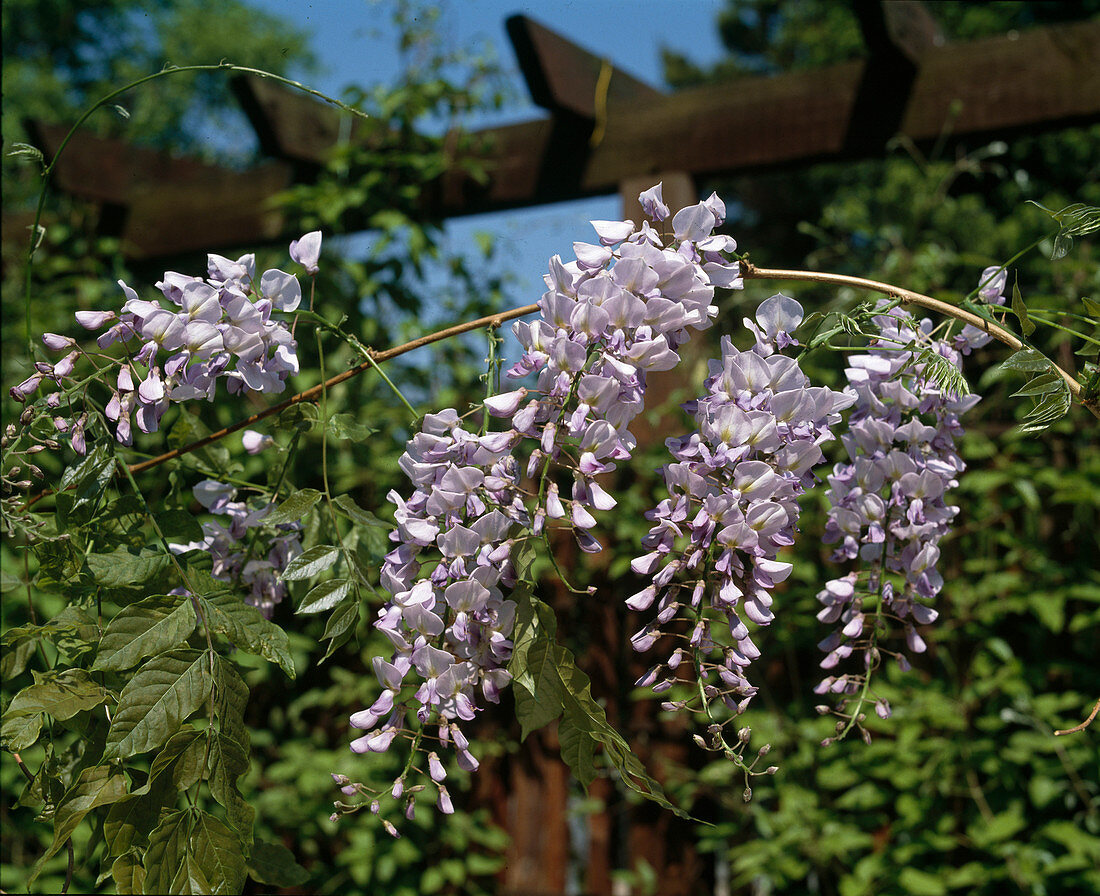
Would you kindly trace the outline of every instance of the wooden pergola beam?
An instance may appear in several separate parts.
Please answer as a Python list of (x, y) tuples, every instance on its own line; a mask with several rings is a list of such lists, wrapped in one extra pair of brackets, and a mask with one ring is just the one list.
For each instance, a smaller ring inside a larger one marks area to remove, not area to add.
[[(954, 138), (980, 140), (1100, 121), (1100, 22), (1038, 28), (1015, 35), (940, 46), (917, 4), (903, 2), (866, 10), (865, 31), (871, 36), (870, 59), (774, 77), (759, 77), (665, 94), (619, 70), (607, 70), (600, 58), (527, 18), (514, 16), (507, 24), (534, 98), (553, 113), (549, 118), (481, 130), (471, 136), (490, 172), (488, 183), (476, 184), (455, 167), (425, 194), (423, 209), (430, 216), (450, 217), (615, 193), (624, 182), (675, 172), (694, 178), (882, 154), (889, 137), (901, 132), (918, 145), (930, 145), (947, 131)], [(281, 219), (258, 199), (311, 176), (341, 138), (370, 140), (370, 127), (318, 101), (257, 78), (243, 78), (234, 85), (265, 149), (277, 159), (242, 173), (78, 133), (54, 170), (54, 183), (71, 194), (119, 209), (130, 258), (144, 258), (185, 252), (212, 245), (237, 246), (283, 238)], [(36, 140), (50, 158), (66, 129), (38, 124)], [(910, 71), (903, 84), (889, 85), (891, 67)], [(186, 214), (189, 222), (172, 229), (163, 222)], [(595, 141), (592, 128), (606, 106), (606, 118)], [(157, 189), (172, 200), (157, 199)]]
[[(591, 120), (595, 120), (600, 106), (617, 107), (662, 98), (663, 92), (613, 65), (610, 61), (586, 50), (527, 16), (514, 14), (506, 20), (506, 29), (533, 102), (553, 114), (570, 113)], [(607, 87), (601, 87), (601, 76), (606, 68), (608, 76)]]
[[(618, 93), (608, 92), (606, 131), (596, 148), (574, 139), (564, 157), (552, 139), (553, 119), (475, 132), (488, 148), (486, 160), (496, 169), (487, 188), (449, 186), (442, 215), (467, 214), (615, 192), (622, 180), (666, 170), (684, 170), (696, 177), (860, 157), (886, 148), (850, 139), (858, 94), (869, 62), (855, 61), (809, 71), (771, 77), (755, 77), (663, 95), (626, 75)], [(939, 46), (925, 44), (898, 130), (918, 144), (931, 144), (947, 130), (955, 137), (985, 138), (1100, 121), (1100, 22), (1043, 27), (1017, 35)], [(560, 37), (552, 42), (549, 30), (523, 19), (525, 70), (533, 71), (532, 96), (560, 114), (566, 110), (582, 120), (594, 91), (592, 60), (599, 59)], [(272, 144), (288, 159), (319, 163), (325, 156), (319, 143), (306, 148), (295, 134), (303, 129), (290, 104), (278, 105), (270, 99), (262, 105), (271, 113), (257, 128), (283, 135)], [(551, 167), (579, 172), (551, 190), (540, 173)], [(273, 95), (287, 91), (257, 79), (245, 79), (245, 88)], [(316, 103), (318, 114), (337, 115)], [(516, 158), (515, 151), (541, 153)]]
[[(242, 172), (77, 131), (53, 171), (54, 186), (72, 195), (97, 202), (109, 209), (110, 235), (121, 237), (123, 254), (135, 261), (222, 247), (243, 246), (278, 238), (282, 235), (284, 215), (268, 205), (271, 197), (293, 184), (292, 165), (282, 160), (268, 160)], [(69, 128), (32, 121), (31, 136), (47, 158), (52, 160)]]
[[(867, 62), (850, 62), (817, 70), (769, 78), (755, 78), (680, 92), (659, 102), (611, 111), (605, 138), (589, 159), (581, 186), (596, 193), (624, 178), (676, 166), (697, 175), (712, 175), (866, 156), (873, 148), (862, 141), (854, 147), (847, 138), (853, 126), (853, 112)], [(919, 145), (931, 144), (946, 131), (957, 137), (985, 138), (1100, 121), (1100, 23), (1087, 22), (1024, 32), (1013, 38), (1000, 37), (928, 49), (923, 55), (898, 130)]]

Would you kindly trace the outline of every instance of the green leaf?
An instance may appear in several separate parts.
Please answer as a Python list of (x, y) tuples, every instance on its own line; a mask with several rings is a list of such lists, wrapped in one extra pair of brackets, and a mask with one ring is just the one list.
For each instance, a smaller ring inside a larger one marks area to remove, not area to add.
[(1049, 370), (1051, 362), (1040, 352), (1032, 348), (1022, 348), (1000, 363), (1001, 367), (1029, 372)]
[(521, 723), (521, 740), (525, 740), (530, 733), (543, 727), (560, 716), (564, 708), (562, 700), (561, 677), (556, 665), (555, 645), (552, 634), (547, 634), (546, 629), (540, 629), (540, 637), (530, 646), (527, 657), (527, 665), (523, 673), (523, 683), (516, 681), (515, 704), (517, 720)]
[(243, 887), (246, 875), (246, 865), (241, 841), (222, 821), (205, 812), (191, 810), (196, 818), (190, 835), (189, 851), (208, 882), (207, 889), (195, 892), (221, 894), (238, 894)]
[(377, 430), (358, 422), (353, 415), (346, 413), (338, 413), (332, 415), (328, 423), (328, 433), (338, 439), (344, 439), (356, 442), (363, 442), (371, 435), (377, 432)]
[(1069, 412), (1072, 403), (1068, 387), (1063, 380), (1060, 390), (1055, 393), (1050, 393), (1025, 415), (1025, 423), (1019, 427), (1021, 432), (1038, 432), (1046, 429)]
[(283, 629), (266, 619), (259, 610), (245, 603), (236, 593), (223, 592), (195, 598), (203, 609), (211, 631), (223, 635), (236, 647), (250, 653), (262, 656), (269, 661), (278, 664), (290, 678), (296, 677), (287, 634)]
[(182, 645), (195, 629), (196, 615), (191, 602), (184, 596), (153, 596), (122, 609), (109, 624), (100, 642), (93, 669), (119, 671), (131, 668), (142, 660)]
[(1028, 313), (1019, 288), (1017, 280), (1013, 285), (1011, 304), (1011, 310), (1019, 319), (1024, 336), (1028, 336), (1035, 330), (1036, 326), (1029, 318)]
[(321, 498), (321, 493), (315, 489), (307, 488), (296, 492), (280, 503), (278, 507), (262, 519), (263, 524), (281, 525), (301, 520), (308, 512)]
[(115, 471), (115, 460), (105, 444), (100, 443), (90, 450), (84, 460), (75, 467), (68, 468), (63, 474), (58, 488), (59, 492), (73, 491), (73, 502), (69, 508), (70, 513), (83, 506), (98, 499), (102, 494)]
[[(177, 419), (167, 434), (167, 447), (171, 449), (179, 448), (209, 436), (211, 432), (201, 419), (180, 405)], [(230, 458), (229, 450), (220, 442), (213, 442), (196, 450), (193, 455), (211, 469), (220, 473), (226, 472)]]
[(123, 689), (107, 741), (105, 755), (109, 758), (124, 758), (156, 749), (165, 743), (179, 728), (185, 719), (200, 708), (210, 695), (212, 684), (209, 668), (210, 660), (207, 653), (193, 650), (177, 650), (149, 659)]
[(83, 770), (74, 784), (67, 790), (54, 815), (54, 838), (52, 844), (39, 859), (31, 876), (31, 882), (37, 877), (45, 863), (64, 846), (66, 841), (89, 812), (95, 808), (117, 802), (127, 796), (127, 780), (121, 773), (113, 773), (108, 766), (94, 766)]
[(305, 883), (309, 878), (309, 872), (295, 861), (293, 853), (281, 844), (257, 841), (254, 845), (247, 864), (248, 873), (257, 882), (271, 887), (284, 888), (297, 887)]
[(171, 885), (170, 894), (193, 894), (193, 896), (202, 896), (217, 892), (226, 892), (216, 890), (208, 880), (199, 861), (192, 852), (188, 851), (183, 855), (181, 864), (177, 870)]
[(0, 656), (0, 680), (9, 682), (24, 671), (36, 648), (36, 644), (40, 639), (40, 635), (23, 632), (11, 638), (14, 629), (5, 634), (3, 641), (4, 650)]
[(177, 790), (185, 790), (199, 780), (204, 772), (203, 763), (203, 755), (205, 751), (205, 739), (202, 731), (190, 726), (186, 726), (171, 736), (150, 765), (149, 780), (153, 782), (170, 772), (168, 776)]
[(913, 896), (941, 896), (948, 892), (946, 883), (937, 875), (926, 872), (913, 867), (908, 866), (902, 868), (898, 876), (898, 884), (902, 891)]
[[(103, 834), (109, 855), (121, 855), (136, 846), (145, 844), (156, 825), (162, 809), (174, 805), (179, 794), (171, 784), (171, 775), (159, 774), (127, 797), (111, 806), (103, 827)], [(170, 767), (170, 761), (165, 767)]]
[(282, 574), (282, 578), (289, 581), (306, 579), (310, 578), (332, 566), (336, 561), (340, 553), (339, 549), (330, 545), (317, 545), (308, 549), (289, 563)]
[(33, 713), (46, 713), (58, 720), (70, 719), (80, 712), (92, 709), (111, 700), (111, 693), (100, 684), (91, 679), (87, 670), (69, 668), (57, 673), (48, 673), (15, 695), (4, 714), (6, 718)]
[(94, 579), (97, 583), (106, 587), (124, 587), (140, 585), (161, 574), (171, 566), (171, 559), (160, 551), (143, 551), (136, 554), (125, 548), (120, 548), (108, 554), (91, 553), (87, 556), (86, 561)]
[(41, 713), (36, 713), (13, 716), (6, 713), (0, 731), (0, 746), (11, 752), (17, 752), (24, 751), (37, 742), (40, 735), (44, 717)]
[(226, 810), (228, 820), (239, 836), (245, 843), (251, 843), (255, 811), (238, 790), (237, 780), (248, 772), (249, 758), (247, 750), (234, 739), (220, 732), (208, 731), (211, 794)]
[(519, 542), (512, 559), (518, 580), (522, 582), (533, 582), (531, 570), (535, 559), (534, 538), (528, 538)]
[(348, 495), (342, 495), (334, 499), (333, 503), (340, 512), (353, 522), (363, 526), (370, 526), (387, 530), (392, 530), (392, 526), (369, 511), (362, 508)]
[(1082, 203), (1074, 203), (1057, 212), (1052, 211), (1034, 200), (1027, 201), (1048, 213), (1060, 226), (1054, 242), (1051, 260), (1056, 260), (1064, 257), (1072, 246), (1074, 236), (1082, 236), (1100, 230), (1100, 208), (1088, 206)]
[(552, 609), (542, 601), (533, 597), (530, 585), (521, 582), (514, 590), (512, 597), (517, 604), (516, 615), (512, 636), (513, 650), (507, 667), (515, 683), (521, 684), (529, 693), (534, 690), (533, 679), (528, 671), (528, 655), (531, 647), (537, 642), (553, 636), (556, 631), (556, 621)]
[(1100, 303), (1088, 297), (1082, 297), (1082, 301), (1089, 316), (1098, 323), (1100, 323)]
[(250, 735), (248, 727), (244, 723), (244, 712), (247, 706), (250, 692), (239, 671), (233, 663), (223, 657), (217, 656), (214, 663), (214, 714), (221, 732), (237, 741), (247, 751), (250, 746)]
[(173, 882), (179, 870), (185, 866), (186, 856), (189, 852), (189, 840), (194, 820), (190, 810), (178, 810), (165, 814), (150, 836), (149, 844), (144, 857), (144, 866), (146, 877), (146, 893), (173, 893)]
[(277, 422), (278, 428), (286, 430), (293, 429), (303, 432), (308, 432), (317, 421), (319, 416), (316, 405), (309, 402), (300, 402), (287, 408), (278, 415)]
[(136, 850), (130, 850), (116, 859), (111, 867), (111, 875), (120, 896), (140, 896), (145, 893), (145, 871), (141, 864), (140, 855)]
[(1008, 842), (1017, 834), (1028, 826), (1028, 822), (1024, 817), (1020, 803), (1016, 803), (1006, 811), (998, 813), (988, 820), (984, 819), (969, 826), (967, 832), (977, 848), (982, 849), (988, 848), (995, 844)]
[(330, 640), (324, 656), (318, 662), (322, 663), (341, 646), (348, 641), (354, 632), (360, 616), (359, 603), (355, 601), (347, 601), (337, 606), (327, 621), (322, 640)]
[(200, 523), (190, 512), (180, 509), (157, 512), (156, 517), (156, 522), (162, 533), (169, 541), (188, 543), (200, 541), (205, 537)]
[(341, 603), (351, 590), (354, 583), (348, 579), (331, 579), (316, 585), (304, 598), (295, 613), (302, 614), (310, 614), (328, 611)]
[(1034, 377), (1026, 384), (1009, 397), (1017, 397), (1044, 394), (1058, 390), (1063, 380), (1057, 373), (1043, 373)]
[(579, 781), (587, 788), (598, 772), (594, 761), (596, 745), (601, 745), (607, 758), (619, 772), (625, 784), (639, 794), (685, 818), (686, 814), (669, 802), (659, 784), (649, 776), (622, 736), (608, 723), (603, 709), (592, 696), (590, 679), (576, 665), (573, 654), (553, 640), (556, 624), (551, 608), (525, 591), (516, 591), (517, 605), (513, 653), (509, 666), (516, 692), (517, 716), (521, 714), (525, 737), (539, 723), (544, 725), (560, 714), (558, 733), (563, 758)]
[(0, 593), (7, 593), (15, 589), (23, 587), (24, 584), (17, 576), (13, 575), (6, 570), (0, 570)]

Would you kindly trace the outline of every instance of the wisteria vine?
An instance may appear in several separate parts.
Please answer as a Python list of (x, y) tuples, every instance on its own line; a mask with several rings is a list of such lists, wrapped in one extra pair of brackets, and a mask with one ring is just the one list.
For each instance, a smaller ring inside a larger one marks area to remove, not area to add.
[[(999, 326), (970, 312), (952, 314), (967, 325), (954, 335), (902, 310), (903, 290), (863, 316), (874, 327), (866, 351), (849, 355), (843, 390), (813, 384), (801, 367), (804, 308), (782, 293), (766, 299), (744, 323), (752, 344), (741, 350), (727, 334), (696, 399), (683, 406), (695, 429), (666, 443), (672, 458), (660, 471), (667, 494), (645, 515), (652, 525), (631, 568), (646, 584), (624, 603), (649, 619), (631, 640), (638, 653), (658, 652), (656, 663), (636, 683), (664, 696), (664, 710), (697, 713), (705, 730), (695, 742), (732, 760), (750, 780), (770, 746), (745, 759), (752, 732), (738, 721), (758, 691), (749, 674), (793, 566), (783, 555), (799, 534), (800, 498), (821, 482), (826, 445), (838, 440), (848, 456), (827, 474), (828, 518), (823, 535), (842, 570), (818, 592), (819, 621), (835, 629), (821, 641), (823, 678), (814, 691), (836, 700), (817, 709), (837, 716), (837, 738), (862, 725), (869, 705), (885, 720), (891, 707), (874, 692), (873, 676), (887, 655), (907, 670), (907, 654), (926, 649), (919, 628), (937, 620), (939, 543), (960, 510), (947, 500), (965, 466), (956, 448), (961, 416), (979, 400), (958, 387), (963, 357), (995, 337), (1023, 345)], [(351, 802), (337, 802), (333, 819), (365, 807), (378, 814), (387, 798), (411, 816), (426, 793), (444, 814), (455, 810), (446, 784), (449, 750), (460, 770), (477, 770), (468, 725), (512, 683), (518, 605), (515, 592), (537, 547), (555, 564), (550, 533), (567, 531), (585, 553), (599, 552), (599, 517), (618, 505), (603, 479), (636, 452), (631, 425), (644, 410), (649, 375), (677, 367), (684, 342), (717, 319), (716, 289), (742, 289), (745, 277), (761, 275), (738, 255), (735, 239), (719, 232), (726, 208), (716, 195), (672, 215), (657, 185), (639, 196), (646, 221), (594, 221), (595, 241), (573, 243), (573, 260), (552, 257), (535, 319), (512, 327), (524, 354), (506, 372), (516, 388), (493, 392), (467, 413), (450, 407), (425, 416), (398, 463), (412, 489), (390, 492), (396, 524), (378, 579), (390, 596), (373, 621), (393, 650), (371, 661), (380, 691), (372, 704), (349, 715), (357, 754), (407, 749), (405, 764), (387, 791), (379, 792), (339, 772), (332, 775)], [(293, 328), (277, 316), (298, 310), (303, 292), (296, 276), (273, 268), (257, 277), (253, 255), (230, 260), (211, 254), (205, 278), (167, 272), (157, 286), (166, 302), (144, 300), (124, 282), (122, 311), (78, 311), (77, 323), (100, 334), (94, 351), (65, 335), (47, 333), (42, 342), (62, 359), (42, 362), (10, 394), (28, 405), (23, 425), (46, 413), (52, 436), (24, 453), (58, 447), (57, 433), (85, 455), (92, 416), (122, 446), (158, 429), (170, 403), (213, 398), (220, 379), (231, 393), (281, 393), (299, 366)], [(302, 551), (302, 526), (282, 516), (271, 526), (272, 500), (241, 500), (234, 484), (205, 478), (192, 491), (202, 508), (219, 519), (202, 523), (202, 539), (169, 545), (173, 554), (209, 553), (214, 578), (248, 590), (246, 601), (268, 616), (288, 592), (282, 573)], [(290, 244), (290, 255), (311, 277), (317, 274), (322, 235), (315, 231)], [(990, 308), (1005, 304), (1006, 271), (989, 267), (975, 293)], [(100, 409), (85, 387), (96, 378), (108, 383), (110, 397)], [(253, 454), (272, 440), (248, 431), (244, 445)], [(352, 345), (368, 358), (357, 370), (376, 365), (381, 354)], [(531, 308), (493, 318), (494, 326)], [(82, 357), (94, 372), (77, 372)]]

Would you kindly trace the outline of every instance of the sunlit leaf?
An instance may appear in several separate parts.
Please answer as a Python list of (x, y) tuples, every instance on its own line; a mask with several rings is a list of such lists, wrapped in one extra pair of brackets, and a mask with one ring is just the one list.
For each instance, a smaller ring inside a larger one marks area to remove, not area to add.
[(212, 685), (208, 653), (192, 650), (177, 650), (149, 659), (123, 689), (107, 740), (106, 757), (123, 758), (155, 749), (164, 744), (177, 730), (185, 719), (198, 710), (210, 696)]
[(142, 660), (181, 645), (195, 629), (196, 619), (195, 611), (189, 600), (180, 596), (158, 596), (151, 597), (122, 609), (109, 624), (103, 636), (92, 669), (118, 671), (130, 668)]

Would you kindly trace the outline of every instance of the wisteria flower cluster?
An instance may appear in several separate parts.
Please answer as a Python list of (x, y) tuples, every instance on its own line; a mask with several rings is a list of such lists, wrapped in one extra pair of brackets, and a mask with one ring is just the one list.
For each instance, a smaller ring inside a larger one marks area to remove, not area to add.
[[(574, 243), (575, 261), (565, 264), (555, 255), (545, 278), (548, 289), (539, 302), (540, 320), (516, 323), (514, 331), (525, 353), (508, 374), (517, 379), (538, 371), (537, 387), (509, 392), (488, 403), (491, 413), (508, 417), (517, 432), (540, 441), (528, 460), (528, 476), (543, 468), (546, 487), (533, 514), (537, 533), (547, 519), (568, 519), (583, 551), (598, 552), (601, 546), (589, 532), (596, 522), (589, 509), (611, 510), (616, 502), (595, 482), (595, 476), (615, 470), (615, 462), (630, 458), (636, 444), (627, 427), (644, 408), (647, 373), (672, 369), (681, 359), (676, 349), (690, 337), (690, 331), (709, 328), (718, 309), (712, 304), (715, 287), (742, 288), (739, 264), (730, 258), (737, 245), (731, 237), (712, 233), (725, 219), (725, 206), (714, 193), (709, 199), (672, 216), (673, 245), (668, 247), (647, 220), (638, 230), (631, 221), (593, 221), (599, 244)], [(643, 210), (657, 224), (670, 217), (658, 185), (640, 195)], [(569, 499), (545, 475), (551, 464), (572, 470), (575, 482)]]
[[(407, 501), (394, 491), (388, 496), (397, 504), (395, 540), (399, 545), (385, 557), (380, 581), (394, 596), (374, 624), (395, 646), (391, 660), (374, 657), (374, 670), (384, 690), (372, 706), (351, 716), (352, 727), (370, 730), (351, 744), (354, 752), (385, 752), (400, 733), (416, 738), (406, 727), (406, 714), (411, 705), (421, 726), (436, 720), (441, 743), (454, 743), (460, 766), (471, 771), (479, 766), (458, 723), (475, 718), (476, 688), (492, 703), (511, 678), (504, 665), (510, 656), (516, 604), (503, 595), (516, 581), (510, 558), (515, 534), (530, 525), (512, 449), (518, 436), (512, 431), (476, 435), (467, 431), (455, 409), (426, 416), (422, 429), (410, 442), (399, 463), (416, 489)], [(429, 775), (436, 785), (440, 810), (453, 811), (444, 782), (446, 772), (435, 753), (429, 755)], [(404, 775), (394, 783), (393, 799), (406, 798), (406, 813), (414, 812), (416, 790), (405, 791)], [(400, 697), (407, 678), (417, 678), (416, 693)], [(422, 558), (436, 563), (424, 577)], [(438, 556), (424, 557), (425, 551), (438, 550)]]
[(289, 562), (302, 553), (302, 525), (296, 522), (276, 525), (273, 532), (264, 531), (265, 519), (276, 506), (269, 502), (255, 508), (238, 499), (237, 488), (208, 478), (193, 486), (194, 497), (210, 513), (227, 517), (227, 522), (207, 521), (202, 523), (203, 539), (198, 542), (169, 544), (170, 550), (179, 555), (194, 550), (203, 550), (210, 554), (213, 560), (211, 575), (218, 580), (239, 585), (249, 592), (244, 602), (255, 607), (267, 618), (271, 618), (276, 605), (287, 597), (287, 586), (279, 575)]
[[(132, 445), (134, 425), (143, 433), (156, 432), (169, 403), (202, 398), (213, 401), (217, 380), (224, 377), (230, 393), (246, 392), (277, 393), (283, 391), (287, 378), (298, 371), (297, 346), (291, 331), (272, 312), (294, 312), (301, 302), (302, 290), (296, 276), (276, 269), (266, 270), (257, 280), (254, 255), (245, 255), (234, 261), (210, 254), (206, 279), (167, 271), (156, 285), (169, 304), (140, 298), (135, 290), (119, 280), (126, 299), (120, 311), (77, 311), (75, 320), (88, 331), (106, 328), (96, 339), (101, 351), (119, 343), (126, 355), (120, 360), (96, 353), (92, 359), (106, 360), (114, 368), (112, 393), (104, 412), (113, 425), (118, 443)], [(80, 355), (85, 352), (72, 337), (47, 332), (42, 339), (49, 350), (67, 352), (57, 363), (37, 362), (34, 374), (10, 390), (13, 397), (23, 402), (47, 380), (59, 389), (72, 380)], [(321, 232), (313, 232), (291, 243), (291, 258), (316, 274), (321, 242)], [(57, 431), (69, 434), (74, 450), (83, 455), (86, 449), (87, 411), (67, 417), (60, 414), (53, 419)], [(59, 409), (64, 396), (57, 390), (47, 398), (48, 408)]]
[[(817, 619), (839, 627), (819, 644), (826, 655), (820, 666), (830, 672), (853, 654), (861, 658), (856, 672), (827, 675), (816, 688), (817, 694), (867, 695), (870, 674), (881, 662), (880, 638), (891, 620), (901, 626), (910, 652), (922, 653), (926, 646), (915, 626), (934, 622), (939, 613), (929, 605), (942, 588), (943, 580), (936, 567), (940, 552), (938, 545), (960, 508), (947, 504), (947, 494), (965, 467), (954, 440), (963, 433), (958, 416), (979, 402), (977, 395), (959, 395), (942, 386), (942, 378), (931, 375), (930, 351), (958, 369), (961, 364), (959, 352), (984, 343), (985, 333), (968, 325), (953, 343), (933, 337), (931, 321), (918, 321), (896, 307), (874, 318), (880, 334), (867, 353), (850, 357), (846, 375), (855, 400), (847, 432), (841, 438), (850, 460), (837, 465), (828, 479), (830, 509), (823, 539), (837, 544), (832, 557), (837, 562), (858, 561), (860, 568), (830, 581), (817, 596), (824, 606)], [(891, 713), (887, 701), (876, 700), (875, 711), (884, 719)], [(903, 669), (909, 668), (904, 653), (893, 652)], [(995, 270), (983, 273), (983, 282)]]
[(813, 468), (824, 458), (820, 445), (834, 438), (832, 429), (854, 396), (812, 385), (795, 360), (780, 351), (799, 342), (791, 335), (804, 316), (799, 302), (778, 294), (761, 303), (754, 321), (744, 321), (757, 340), (751, 349), (740, 351), (724, 336), (720, 360), (711, 361), (705, 395), (688, 406), (695, 416), (695, 433), (667, 441), (674, 460), (662, 469), (669, 496), (646, 516), (654, 523), (642, 544), (649, 552), (633, 561), (633, 571), (651, 577), (651, 584), (625, 601), (632, 610), (647, 611), (656, 604), (657, 616), (631, 639), (636, 650), (647, 651), (666, 633), (679, 641), (667, 660), (651, 669), (638, 683), (660, 693), (671, 688), (685, 659), (699, 688), (698, 700), (667, 702), (666, 709), (696, 708), (712, 720), (710, 748), (722, 749), (721, 725), (713, 722), (712, 704), (723, 703), (735, 714), (743, 712), (757, 690), (745, 676), (749, 664), (761, 654), (748, 627), (762, 628), (774, 620), (772, 589), (790, 575), (792, 564), (777, 559), (781, 549), (793, 544), (799, 513), (798, 497), (815, 482)]
[[(572, 528), (583, 551), (601, 550), (590, 530), (597, 524), (592, 510), (611, 510), (616, 502), (594, 479), (631, 455), (636, 442), (627, 427), (643, 408), (647, 373), (673, 368), (690, 330), (708, 327), (717, 311), (713, 301), (715, 287), (741, 287), (733, 239), (712, 233), (724, 217), (724, 206), (714, 196), (672, 217), (673, 245), (668, 247), (650, 223), (594, 221), (598, 244), (574, 243), (575, 261), (552, 257), (538, 321), (517, 323), (513, 330), (526, 352), (508, 374), (517, 380), (537, 372), (537, 384), (487, 398), (485, 408), (511, 428), (482, 435), (470, 434), (454, 409), (428, 416), (400, 462), (416, 489), (407, 502), (395, 493), (397, 529), (392, 536), (399, 546), (386, 557), (381, 583), (395, 596), (375, 622), (396, 647), (390, 662), (377, 657), (374, 670), (384, 690), (373, 706), (352, 716), (353, 727), (370, 730), (351, 744), (356, 752), (387, 750), (400, 732), (417, 743), (419, 736), (405, 729), (406, 709), (413, 705), (420, 725), (437, 721), (440, 742), (455, 744), (461, 768), (477, 767), (457, 723), (475, 717), (477, 687), (490, 702), (507, 683), (515, 605), (503, 593), (514, 584), (513, 551), (519, 540), (544, 535), (548, 519)], [(522, 491), (516, 450), (526, 437), (537, 442), (526, 461), (527, 477), (537, 477), (537, 495)], [(644, 210), (657, 224), (670, 216), (659, 185), (641, 195)], [(449, 812), (450, 802), (442, 783), (443, 766), (429, 754), (429, 773), (439, 791), (439, 807)], [(569, 471), (575, 481), (568, 497), (561, 494), (551, 471)], [(411, 813), (415, 794), (405, 788), (404, 774), (394, 785), (393, 798), (405, 797)], [(362, 787), (337, 776), (348, 794)], [(417, 688), (411, 697), (400, 698), (406, 685)], [(423, 564), (435, 562), (427, 576)]]

